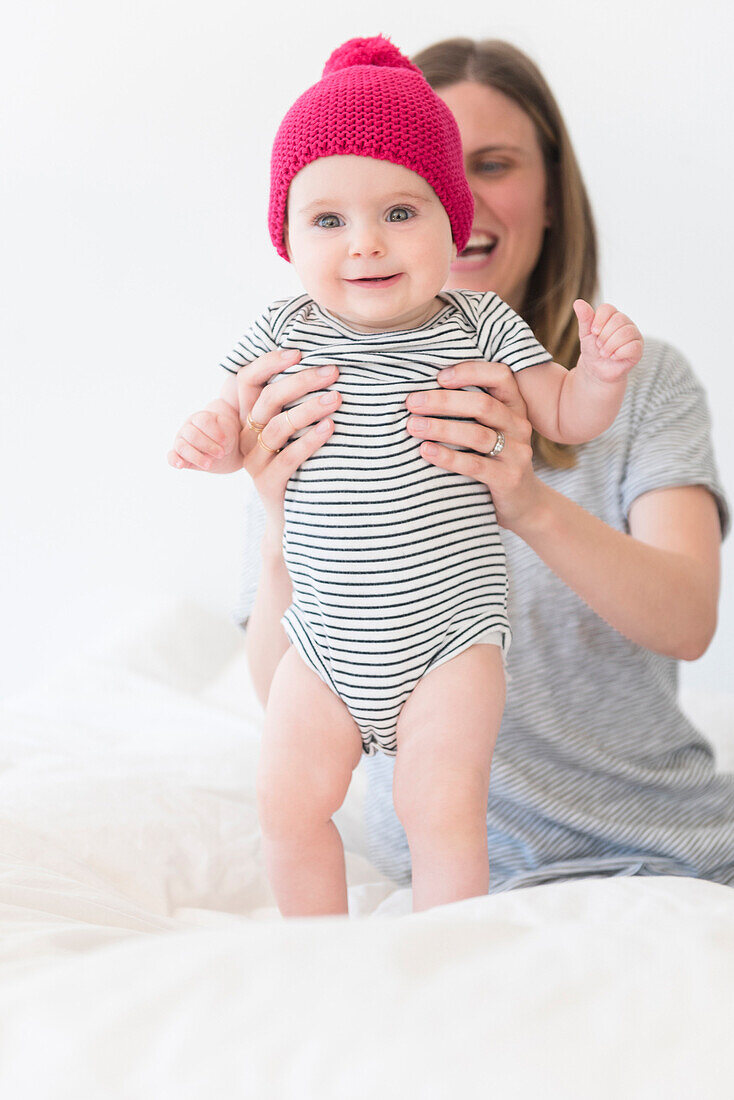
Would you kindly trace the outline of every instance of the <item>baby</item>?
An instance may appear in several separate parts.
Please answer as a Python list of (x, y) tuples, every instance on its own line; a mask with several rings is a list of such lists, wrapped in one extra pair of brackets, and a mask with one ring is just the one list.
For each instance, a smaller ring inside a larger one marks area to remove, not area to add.
[[(351, 40), (332, 54), (319, 81), (299, 98), (280, 125), (272, 153), (269, 227), (275, 247), (297, 270), (307, 293), (273, 303), (258, 317), (222, 366), (232, 373), (273, 349), (299, 349), (302, 359), (286, 372), (336, 363), (341, 403), (330, 439), (298, 468), (286, 487), (283, 552), (294, 595), (281, 623), (291, 644), (273, 677), (267, 707), (258, 778), (258, 801), (266, 865), (279, 908), (285, 916), (348, 912), (343, 847), (332, 816), (342, 803), (360, 756), (378, 751), (396, 756), (394, 800), (412, 851), (414, 910), (488, 892), (486, 819), (491, 759), (505, 703), (504, 659), (510, 644), (505, 558), (492, 501), (484, 483), (428, 463), (407, 427), (406, 396), (437, 387), (438, 371), (466, 360), (500, 361), (513, 369), (533, 426), (547, 438), (567, 444), (588, 441), (610, 426), (622, 402), (626, 375), (643, 353), (638, 328), (611, 307), (575, 303), (583, 352), (573, 372), (556, 363), (519, 316), (494, 293), (443, 291), (450, 265), (469, 239), (474, 211), (456, 122), (417, 68), (385, 38)], [(505, 439), (499, 431), (482, 449), (499, 458)], [(223, 391), (240, 421), (235, 385)]]

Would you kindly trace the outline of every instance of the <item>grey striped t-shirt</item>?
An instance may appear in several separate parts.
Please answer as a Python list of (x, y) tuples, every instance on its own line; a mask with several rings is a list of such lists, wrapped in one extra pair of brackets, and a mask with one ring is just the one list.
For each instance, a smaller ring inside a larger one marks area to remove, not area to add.
[[(493, 759), (487, 815), (491, 892), (577, 875), (649, 873), (690, 875), (734, 885), (734, 776), (716, 774), (713, 750), (677, 706), (677, 662), (637, 646), (608, 625), (550, 571), (516, 535), (503, 530), (509, 573), (509, 615), (514, 639), (508, 658), (509, 682), (506, 709)], [(613, 527), (626, 532), (631, 503), (644, 492), (674, 486), (703, 485), (717, 500), (724, 535), (729, 527), (728, 505), (715, 468), (706, 396), (686, 360), (673, 348), (657, 340), (646, 340), (644, 357), (632, 372), (622, 408), (610, 430), (579, 449), (577, 465), (568, 471), (538, 466), (537, 473), (546, 483)], [(393, 758), (381, 754), (364, 758), (360, 766), (368, 770), (366, 824), (370, 856), (375, 866), (401, 884), (410, 883), (411, 866), (407, 839), (392, 805)], [(244, 625), (255, 597), (260, 567), (259, 549), (264, 523), (260, 501), (252, 492), (248, 499), (248, 535), (236, 620)]]

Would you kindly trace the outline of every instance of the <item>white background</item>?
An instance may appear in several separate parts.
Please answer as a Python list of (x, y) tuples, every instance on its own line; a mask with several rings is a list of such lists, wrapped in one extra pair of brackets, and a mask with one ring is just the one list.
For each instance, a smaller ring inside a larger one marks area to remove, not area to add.
[[(91, 650), (111, 631), (160, 599), (190, 597), (226, 615), (235, 600), (247, 475), (217, 477), (169, 468), (165, 457), (180, 422), (217, 395), (223, 378), (218, 363), (256, 312), (276, 297), (301, 292), (293, 271), (275, 254), (266, 229), (270, 145), (279, 121), (294, 99), (318, 78), (329, 52), (348, 37), (385, 33), (407, 54), (451, 36), (507, 38), (539, 62), (559, 100), (582, 166), (600, 232), (603, 295), (632, 316), (646, 335), (665, 338), (686, 354), (709, 393), (720, 474), (734, 494), (734, 392), (731, 325), (732, 189), (732, 17), (724, 0), (692, 5), (681, 0), (604, 4), (579, 0), (447, 3), (408, 8), (383, 0), (359, 7), (328, 0), (316, 6), (185, 0), (41, 0), (6, 15), (2, 52), (2, 345), (2, 640), (0, 692), (22, 690), (72, 653)], [(734, 651), (734, 539), (725, 544), (720, 631), (705, 658), (682, 669), (687, 686), (723, 688)]]

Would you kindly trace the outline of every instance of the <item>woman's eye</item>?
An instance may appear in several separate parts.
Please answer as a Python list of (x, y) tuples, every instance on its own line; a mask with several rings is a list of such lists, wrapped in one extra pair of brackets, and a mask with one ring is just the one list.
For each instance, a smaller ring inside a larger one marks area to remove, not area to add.
[(495, 174), (505, 168), (507, 166), (499, 162), (489, 161), (478, 163), (477, 167), (478, 171), (489, 174)]
[[(407, 220), (414, 215), (414, 211), (408, 207), (400, 206), (391, 209), (388, 219), (390, 221), (403, 221)], [(392, 216), (397, 214), (397, 217)]]
[(338, 215), (327, 214), (325, 215), (321, 215), (316, 217), (313, 224), (323, 228), (333, 228), (337, 227), (340, 220)]

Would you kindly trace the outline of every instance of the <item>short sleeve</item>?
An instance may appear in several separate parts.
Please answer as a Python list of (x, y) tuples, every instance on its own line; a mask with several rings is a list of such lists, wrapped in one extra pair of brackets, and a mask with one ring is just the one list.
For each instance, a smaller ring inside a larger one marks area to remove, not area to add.
[(639, 383), (635, 383), (633, 371), (630, 384), (635, 386), (631, 404), (628, 455), (620, 491), (623, 515), (627, 518), (633, 501), (642, 494), (657, 489), (699, 485), (709, 489), (717, 502), (723, 539), (730, 528), (730, 509), (716, 466), (711, 435), (711, 420), (705, 392), (685, 358), (675, 349), (663, 343), (653, 342), (655, 358), (650, 370), (641, 375)]
[(272, 317), (275, 304), (271, 304), (254, 321), (238, 341), (234, 349), (221, 361), (220, 366), (231, 373), (236, 374), (239, 369), (260, 356), (278, 348), (272, 326)]
[(514, 372), (539, 364), (552, 361), (553, 357), (537, 339), (525, 321), (496, 294), (488, 293), (478, 296), (476, 303), (476, 315), (478, 346), (485, 360), (504, 363)]

